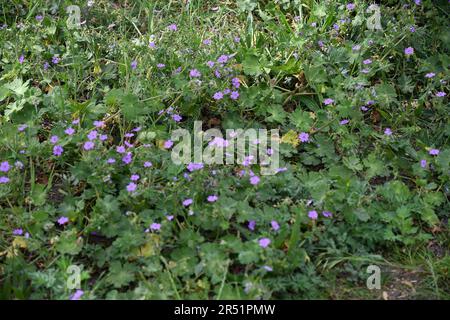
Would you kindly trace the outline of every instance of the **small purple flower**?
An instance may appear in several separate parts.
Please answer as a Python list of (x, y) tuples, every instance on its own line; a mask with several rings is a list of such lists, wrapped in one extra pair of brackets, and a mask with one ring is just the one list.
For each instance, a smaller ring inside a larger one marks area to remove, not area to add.
[(54, 135), (50, 138), (50, 142), (53, 144), (56, 144), (58, 142), (59, 138), (58, 136)]
[(260, 178), (259, 177), (255, 175), (254, 177), (253, 175), (250, 179), (250, 183), (253, 185), (257, 185), (260, 181)]
[(4, 176), (0, 176), (0, 184), (5, 184), (9, 182), (10, 180), (8, 177)]
[(135, 60), (133, 60), (130, 64), (132, 70), (135, 70), (137, 67), (137, 61)]
[(355, 4), (351, 3), (348, 3), (346, 6), (347, 10), (351, 11), (352, 10), (355, 8)]
[(75, 130), (71, 127), (67, 128), (64, 132), (68, 135), (69, 135), (69, 136), (74, 134), (75, 132)]
[(267, 271), (270, 272), (274, 271), (273, 270), (273, 268), (269, 266), (266, 265), (262, 267)]
[(391, 136), (392, 134), (392, 130), (390, 128), (386, 128), (384, 131), (384, 134), (388, 136)]
[(237, 43), (241, 42), (240, 41), (240, 37), (236, 36), (234, 38), (234, 42)]
[(411, 33), (414, 33), (416, 30), (414, 26), (411, 26), (409, 29)]
[(46, 60), (43, 65), (43, 69), (46, 70), (50, 67), (50, 65)]
[(237, 100), (239, 97), (239, 93), (236, 91), (232, 91), (230, 95), (230, 98), (233, 100)]
[(191, 71), (190, 69), (189, 76), (192, 78), (197, 78), (201, 76), (201, 73), (196, 69), (192, 69)]
[(156, 47), (156, 46), (155, 42), (151, 41), (151, 43), (150, 41), (148, 46), (153, 49), (157, 48)]
[(302, 142), (308, 142), (309, 140), (309, 134), (304, 132), (302, 132), (298, 135), (298, 139)]
[(209, 45), (213, 42), (209, 39), (205, 39), (204, 41), (203, 39), (203, 44), (205, 45)]
[(84, 295), (84, 291), (79, 289), (70, 297), (70, 300), (80, 300), (80, 298)]
[(97, 120), (93, 122), (94, 126), (97, 128), (99, 128), (103, 127), (105, 123), (103, 122), (105, 121), (99, 121)]
[(99, 139), (102, 141), (106, 141), (108, 138), (109, 137), (105, 134), (103, 134), (99, 136)]
[(259, 241), (259, 246), (263, 248), (267, 248), (270, 245), (271, 241), (269, 238), (261, 238)]
[(166, 140), (164, 143), (164, 148), (166, 149), (170, 149), (173, 145), (174, 144), (172, 140)]
[(126, 164), (130, 164), (132, 161), (132, 156), (131, 152), (129, 152), (122, 158), (122, 162)]
[(438, 155), (440, 152), (440, 150), (436, 149), (430, 149), (429, 152), (430, 155)]
[(126, 188), (128, 192), (134, 192), (137, 188), (137, 184), (133, 183), (135, 182), (130, 182), (127, 186)]
[(116, 152), (121, 153), (121, 154), (126, 152), (126, 148), (123, 146), (117, 146), (116, 148)]
[(233, 87), (238, 88), (240, 87), (240, 83), (239, 78), (235, 77), (234, 78), (233, 77), (231, 81), (233, 86)]
[(155, 231), (159, 231), (161, 228), (161, 224), (157, 223), (152, 223), (150, 226), (150, 230)]
[(274, 231), (278, 231), (280, 228), (280, 227), (277, 221), (273, 220), (271, 222), (271, 226)]
[(91, 140), (91, 141), (96, 139), (97, 138), (97, 134), (98, 134), (96, 130), (92, 130), (87, 136), (88, 139)]
[(89, 141), (88, 141), (86, 142), (85, 142), (83, 146), (84, 150), (88, 151), (93, 149), (95, 145), (93, 142)]
[(10, 170), (10, 166), (8, 161), (4, 161), (0, 163), (0, 171), (3, 172), (8, 172)]
[(18, 126), (18, 131), (21, 132), (22, 132), (29, 126), (25, 124), (22, 124)]
[(38, 22), (41, 22), (43, 20), (43, 16), (41, 15), (36, 15), (35, 18)]
[(330, 98), (326, 98), (323, 102), (325, 105), (329, 105), (335, 102), (334, 101), (334, 100)]
[(58, 64), (60, 62), (60, 58), (58, 56), (54, 55), (52, 58), (52, 63), (54, 64)]
[(183, 199), (182, 205), (186, 207), (191, 205), (193, 203), (193, 199), (189, 198), (184, 200)]
[(187, 165), (187, 170), (191, 172), (198, 170), (204, 169), (202, 168), (204, 167), (203, 163), (194, 163), (192, 162)]
[(136, 181), (140, 179), (140, 176), (137, 174), (133, 174), (132, 176), (131, 174), (130, 180), (132, 181)]
[(73, 125), (76, 125), (80, 123), (80, 119), (78, 117), (76, 120), (75, 118), (72, 122)]
[(433, 78), (435, 75), (435, 73), (431, 72), (429, 73), (428, 73), (424, 76), (427, 78)]
[(147, 161), (145, 162), (144, 163), (144, 167), (147, 168), (152, 167), (152, 162), (148, 161)]
[(112, 158), (108, 158), (107, 161), (108, 164), (114, 164), (116, 161), (116, 159)]
[(168, 27), (169, 30), (172, 31), (177, 31), (177, 25), (175, 24), (170, 24)]
[(16, 161), (15, 163), (15, 167), (20, 170), (23, 169), (24, 165), (21, 161)]
[(404, 51), (405, 55), (409, 56), (413, 54), (414, 53), (414, 49), (411, 47), (406, 47)]
[(349, 123), (349, 120), (348, 119), (344, 119), (339, 122), (340, 124), (341, 125), (345, 125)]
[(442, 91), (436, 93), (436, 97), (445, 97), (446, 95), (446, 93)]
[(176, 122), (180, 122), (182, 120), (182, 116), (178, 115), (179, 114), (174, 114), (173, 116), (172, 114), (172, 119)]
[(354, 45), (352, 48), (353, 51), (359, 51), (361, 48), (361, 46), (359, 45)]
[(423, 168), (425, 168), (427, 165), (427, 161), (424, 159), (423, 158), (420, 162), (420, 166)]
[(173, 215), (170, 215), (166, 216), (166, 217), (168, 221), (172, 221), (174, 218), (174, 216)]
[(372, 60), (371, 59), (367, 59), (362, 62), (364, 63), (362, 64), (367, 65), (372, 63)]
[(18, 229), (14, 229), (13, 231), (13, 235), (17, 235), (19, 236), (23, 234), (23, 229), (19, 228)]
[(223, 64), (227, 62), (229, 58), (228, 57), (227, 55), (222, 55), (218, 58), (217, 62)]
[(18, 60), (19, 63), (22, 64), (23, 64), (24, 60), (25, 60), (24, 55), (21, 55)]
[(254, 220), (250, 220), (248, 224), (248, 228), (252, 231), (254, 231), (256, 226), (256, 221)]
[(313, 220), (315, 220), (318, 218), (318, 214), (317, 211), (313, 210), (312, 210), (308, 212), (308, 217)]
[(215, 63), (213, 61), (209, 61), (206, 63), (209, 68), (212, 68), (213, 67)]
[(53, 155), (57, 156), (61, 156), (64, 150), (62, 146), (59, 145), (55, 145), (53, 149)]
[(221, 100), (223, 97), (224, 96), (222, 92), (218, 91), (220, 92), (216, 92), (213, 96), (214, 99), (217, 100)]
[(69, 221), (69, 219), (67, 217), (63, 216), (61, 216), (57, 221), (59, 225), (63, 225), (68, 223)]
[(216, 195), (211, 195), (207, 197), (207, 201), (210, 202), (214, 202), (218, 200), (218, 196)]
[(165, 64), (161, 63), (158, 63), (157, 66), (157, 68), (161, 69), (165, 67)]
[(328, 218), (332, 217), (332, 213), (329, 211), (323, 211), (322, 214), (324, 217)]

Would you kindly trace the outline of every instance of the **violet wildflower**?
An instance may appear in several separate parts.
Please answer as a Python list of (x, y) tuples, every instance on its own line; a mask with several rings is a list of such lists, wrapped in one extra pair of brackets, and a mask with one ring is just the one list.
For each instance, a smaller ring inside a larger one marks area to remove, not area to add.
[(150, 226), (150, 230), (155, 231), (159, 231), (161, 228), (161, 224), (157, 223), (152, 223)]
[(78, 300), (84, 295), (84, 291), (79, 289), (70, 297), (70, 300)]
[(250, 183), (253, 185), (257, 185), (260, 181), (260, 178), (259, 177), (255, 175), (254, 177), (253, 175), (250, 179)]
[(425, 168), (427, 165), (427, 161), (424, 159), (423, 158), (420, 162), (420, 166), (423, 168)]
[(54, 55), (52, 58), (52, 63), (54, 64), (58, 64), (60, 62), (60, 58), (58, 56)]
[(203, 44), (205, 45), (209, 45), (213, 42), (209, 39), (205, 39), (204, 41), (203, 39)]
[(326, 98), (323, 102), (325, 105), (329, 105), (335, 102), (334, 101), (334, 100), (330, 98)]
[(274, 271), (273, 270), (273, 268), (269, 266), (266, 265), (262, 267), (267, 271), (270, 272)]
[(223, 97), (224, 96), (222, 92), (218, 91), (220, 92), (216, 92), (213, 96), (214, 99), (217, 100), (221, 100)]
[(328, 218), (332, 217), (332, 213), (329, 211), (323, 211), (322, 214), (324, 217)]
[(227, 62), (229, 58), (228, 57), (227, 55), (221, 55), (217, 60), (217, 62), (223, 64)]
[(107, 161), (108, 164), (113, 164), (117, 161), (113, 158), (108, 158)]
[(97, 138), (97, 134), (98, 134), (96, 130), (92, 130), (87, 136), (88, 139), (91, 140), (91, 141), (96, 139)]
[(132, 70), (135, 70), (137, 67), (137, 61), (135, 60), (133, 60), (130, 64)]
[(4, 176), (0, 176), (0, 184), (5, 184), (9, 182), (10, 180), (8, 177)]
[(168, 27), (169, 30), (172, 31), (177, 31), (177, 25), (175, 24), (170, 24)]
[(50, 67), (50, 65), (46, 60), (43, 65), (43, 69), (46, 70)]
[(152, 167), (152, 162), (148, 161), (147, 161), (145, 162), (144, 163), (144, 167), (147, 168)]
[(362, 64), (367, 65), (372, 63), (372, 60), (371, 59), (367, 59), (362, 62), (364, 63)]
[(248, 228), (252, 231), (254, 231), (256, 226), (256, 221), (254, 220), (250, 220), (248, 224)]
[(207, 197), (207, 201), (210, 202), (214, 202), (218, 200), (218, 196), (216, 195), (211, 195)]
[(194, 163), (192, 162), (187, 165), (187, 170), (189, 170), (191, 172), (198, 170), (203, 169), (203, 163)]
[(158, 63), (157, 66), (157, 68), (161, 69), (165, 67), (165, 64), (161, 63)]
[(126, 188), (128, 192), (134, 192), (137, 188), (137, 184), (133, 183), (135, 182), (130, 182), (127, 186)]
[(352, 10), (355, 8), (355, 4), (353, 3), (348, 3), (346, 6), (347, 10), (351, 11)]
[(234, 41), (235, 43), (239, 43), (240, 41), (240, 37), (236, 36), (235, 38), (234, 36)]
[(196, 69), (192, 69), (191, 71), (190, 69), (189, 76), (192, 78), (197, 78), (201, 76), (201, 73)]
[(317, 211), (313, 210), (312, 210), (308, 212), (308, 217), (313, 220), (315, 220), (318, 218), (318, 214)]
[(298, 135), (298, 139), (302, 142), (308, 142), (309, 140), (309, 134), (304, 132), (302, 132)]
[(14, 229), (12, 233), (13, 235), (17, 235), (19, 236), (23, 234), (23, 229), (19, 228), (18, 229)]
[(404, 51), (405, 55), (409, 56), (413, 54), (414, 53), (414, 49), (411, 47), (406, 47)]
[(213, 67), (215, 63), (213, 61), (209, 61), (206, 63), (209, 68), (212, 68)]
[(8, 161), (4, 161), (0, 163), (0, 171), (3, 172), (8, 172), (10, 170), (10, 166)]
[(43, 16), (41, 15), (36, 15), (35, 18), (38, 22), (41, 22), (43, 20)]
[(388, 136), (391, 136), (392, 134), (392, 130), (390, 128), (386, 128), (384, 131), (384, 134)]
[(105, 134), (103, 134), (99, 136), (99, 139), (102, 141), (106, 141), (108, 138), (109, 137)]
[(18, 131), (21, 132), (22, 132), (29, 126), (25, 124), (22, 124), (18, 126)]
[(68, 135), (69, 135), (69, 136), (74, 134), (75, 132), (75, 130), (71, 127), (67, 128), (64, 132)]
[(183, 199), (182, 205), (186, 207), (191, 205), (193, 203), (193, 199), (189, 198), (184, 200)]
[(140, 179), (140, 176), (137, 174), (133, 174), (132, 176), (131, 174), (130, 180), (132, 181), (136, 181)]
[(345, 125), (349, 123), (349, 120), (348, 119), (344, 119), (339, 122), (340, 124), (341, 125)]
[(230, 98), (233, 100), (237, 100), (239, 97), (239, 93), (236, 91), (232, 91), (230, 95)]
[(430, 149), (429, 152), (430, 155), (438, 155), (440, 152), (440, 150), (436, 149)]
[(50, 138), (50, 142), (53, 144), (56, 144), (58, 142), (59, 138), (58, 136), (54, 135)]
[(22, 64), (23, 64), (24, 60), (25, 60), (24, 55), (21, 55), (18, 60), (19, 63)]
[(15, 163), (15, 167), (20, 170), (23, 169), (24, 165), (21, 161), (16, 161)]
[(126, 148), (123, 146), (117, 146), (116, 148), (116, 152), (121, 153), (121, 154), (126, 152)]
[(88, 141), (86, 142), (85, 142), (83, 146), (84, 150), (88, 151), (93, 149), (95, 145), (93, 142), (89, 141)]
[(276, 220), (272, 220), (271, 222), (271, 226), (274, 231), (277, 231), (281, 228), (280, 227), (277, 221)]
[(166, 149), (170, 149), (173, 145), (174, 144), (172, 140), (166, 140), (164, 143), (164, 148)]
[(182, 116), (178, 115), (179, 114), (174, 114), (173, 116), (172, 114), (172, 119), (176, 122), (180, 122), (182, 120)]
[(233, 87), (238, 88), (240, 87), (240, 83), (239, 78), (235, 77), (234, 78), (233, 77), (231, 81), (233, 86)]
[(105, 121), (99, 121), (97, 120), (93, 122), (94, 126), (97, 128), (99, 128), (103, 127), (105, 123), (103, 122)]
[(55, 145), (53, 149), (53, 155), (57, 156), (61, 156), (64, 150), (62, 146), (59, 145)]
[(69, 221), (69, 219), (67, 217), (63, 216), (61, 216), (57, 221), (59, 225), (63, 225), (68, 223)]
[(131, 152), (129, 152), (122, 158), (122, 162), (126, 164), (130, 164), (132, 161), (132, 156)]
[(446, 93), (442, 91), (436, 93), (436, 97), (445, 97), (446, 95)]
[(261, 238), (259, 241), (259, 246), (263, 248), (267, 248), (270, 245), (271, 241), (269, 238)]

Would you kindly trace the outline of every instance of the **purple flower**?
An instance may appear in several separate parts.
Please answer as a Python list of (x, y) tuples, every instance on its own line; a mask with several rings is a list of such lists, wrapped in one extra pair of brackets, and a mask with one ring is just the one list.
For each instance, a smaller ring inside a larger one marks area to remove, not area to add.
[(126, 164), (130, 164), (132, 161), (132, 156), (131, 152), (129, 152), (122, 158), (122, 162), (124, 162)]
[(84, 295), (84, 291), (79, 289), (70, 297), (70, 300), (78, 300)]
[(229, 58), (228, 57), (227, 55), (222, 55), (218, 58), (217, 62), (223, 64), (227, 62)]
[(96, 128), (100, 128), (104, 126), (104, 121), (99, 121), (97, 120), (93, 122), (93, 123)]
[(54, 135), (50, 138), (50, 142), (53, 144), (56, 144), (58, 142), (59, 138), (58, 136)]
[(250, 220), (248, 224), (248, 228), (252, 231), (253, 231), (255, 230), (256, 222), (255, 220)]
[(60, 62), (60, 58), (58, 56), (54, 55), (52, 58), (52, 63), (54, 64), (58, 64)]
[(153, 49), (157, 48), (156, 47), (156, 46), (155, 42), (151, 41), (151, 43), (150, 41), (148, 46)]
[(173, 116), (172, 114), (172, 119), (176, 122), (180, 122), (182, 120), (182, 116), (178, 115), (179, 114), (174, 114)]
[(69, 222), (69, 219), (67, 217), (63, 216), (61, 216), (57, 221), (59, 225), (63, 225)]
[(323, 211), (322, 214), (324, 217), (328, 218), (332, 217), (332, 213), (329, 211)]
[(43, 65), (43, 69), (46, 70), (50, 67), (50, 65), (46, 60)]
[(340, 121), (340, 125), (345, 125), (349, 123), (349, 120), (348, 119), (344, 119)]
[(190, 69), (189, 76), (192, 78), (197, 78), (201, 76), (201, 73), (196, 69), (192, 69), (191, 71)]
[(392, 130), (390, 128), (386, 128), (384, 131), (384, 134), (388, 136), (391, 136), (392, 134)]
[(3, 172), (8, 172), (10, 170), (10, 166), (8, 161), (4, 161), (0, 163), (0, 171)]
[(23, 169), (24, 165), (21, 161), (16, 161), (15, 163), (15, 167), (19, 169), (19, 170), (22, 169)]
[(126, 188), (128, 192), (134, 192), (137, 188), (137, 184), (133, 183), (135, 182), (130, 182), (127, 186)]
[(174, 144), (172, 140), (166, 140), (164, 143), (164, 148), (166, 149), (170, 149), (173, 145)]
[(407, 47), (409, 48), (405, 48), (404, 53), (408, 56), (413, 54), (414, 53), (414, 49), (411, 47)]
[(253, 185), (257, 185), (260, 181), (260, 178), (259, 177), (255, 175), (254, 177), (253, 175), (250, 179), (250, 183)]
[(360, 45), (354, 45), (352, 48), (353, 51), (359, 51), (361, 47)]
[(133, 60), (130, 64), (132, 70), (135, 70), (137, 67), (137, 61), (135, 60)]
[(308, 212), (308, 217), (313, 220), (315, 220), (318, 218), (318, 214), (317, 211), (313, 210), (312, 210)]
[(132, 181), (136, 181), (140, 179), (140, 176), (137, 174), (133, 174), (132, 176), (131, 174), (130, 180)]
[(273, 220), (271, 222), (271, 226), (274, 231), (278, 231), (280, 228), (280, 227), (277, 221)]
[(103, 134), (99, 136), (99, 139), (102, 141), (106, 141), (108, 138), (109, 137), (105, 134)]
[(144, 167), (147, 168), (152, 167), (152, 162), (148, 161), (147, 161), (145, 162), (144, 163)]
[(85, 142), (83, 146), (84, 150), (89, 151), (87, 150), (92, 150), (95, 146), (96, 145), (92, 142), (90, 141), (86, 141), (88, 142)]
[(175, 24), (170, 24), (168, 27), (169, 30), (172, 31), (177, 31), (177, 25)]
[(161, 63), (158, 63), (157, 66), (157, 68), (161, 69), (165, 67), (165, 64)]
[(346, 8), (350, 11), (354, 9), (355, 8), (355, 4), (351, 3), (348, 3), (346, 6)]
[(75, 132), (75, 130), (71, 127), (67, 128), (64, 132), (68, 135), (69, 135), (69, 136), (74, 134)]
[(108, 164), (113, 164), (117, 161), (113, 158), (108, 158), (107, 161)]
[(97, 134), (98, 134), (96, 130), (92, 130), (87, 136), (88, 139), (92, 141), (93, 140), (97, 138)]
[(416, 30), (414, 26), (411, 26), (409, 29), (411, 33), (414, 33)]
[(53, 149), (53, 155), (57, 156), (61, 156), (64, 150), (62, 146), (59, 145), (55, 145)]
[(43, 20), (43, 16), (41, 15), (37, 15), (36, 14), (35, 19), (39, 22)]
[(425, 168), (427, 164), (427, 161), (424, 159), (423, 158), (420, 162), (420, 166), (423, 168)]
[(24, 55), (21, 55), (18, 60), (20, 64), (23, 64), (24, 60), (25, 60)]
[(301, 132), (298, 137), (301, 142), (308, 142), (309, 140), (309, 134), (304, 132)]
[(260, 247), (265, 248), (266, 248), (270, 245), (271, 241), (269, 238), (261, 238), (259, 241), (259, 243)]
[(25, 124), (22, 124), (18, 126), (18, 131), (21, 132), (22, 132), (29, 126)]
[(237, 43), (241, 42), (240, 41), (240, 37), (236, 36), (234, 38), (234, 42)]
[(173, 215), (170, 215), (166, 216), (166, 217), (168, 221), (172, 221), (174, 218), (174, 216)]
[(371, 59), (367, 59), (362, 62), (364, 63), (362, 64), (367, 65), (372, 63), (372, 60)]
[(230, 98), (233, 100), (237, 100), (239, 97), (239, 93), (236, 91), (232, 91), (230, 95)]
[(430, 155), (438, 155), (440, 152), (440, 150), (436, 149), (430, 149), (429, 152)]
[(183, 206), (187, 207), (188, 206), (192, 204), (193, 203), (193, 199), (189, 198), (187, 199), (186, 199), (182, 202)]
[(211, 195), (207, 197), (207, 201), (210, 202), (214, 202), (218, 200), (218, 196), (216, 195)]
[(209, 45), (213, 42), (209, 39), (205, 39), (204, 41), (203, 39), (203, 44), (208, 45)]
[(121, 153), (121, 154), (126, 152), (126, 148), (123, 146), (117, 146), (116, 148), (116, 152)]
[(270, 272), (274, 271), (273, 270), (273, 268), (269, 266), (266, 265), (262, 267), (267, 271)]
[(232, 77), (231, 83), (232, 81), (232, 85), (236, 88), (239, 88), (240, 87), (240, 83), (239, 78), (235, 77), (233, 79)]
[(0, 176), (0, 184), (5, 184), (9, 182), (10, 180), (8, 177), (4, 176)]
[(150, 230), (155, 231), (159, 231), (161, 228), (161, 224), (157, 223), (152, 223), (150, 226)]
[(329, 105), (335, 102), (334, 101), (334, 100), (330, 98), (326, 98), (323, 102), (325, 105)]
[(436, 93), (436, 97), (445, 97), (446, 95), (446, 93), (442, 91)]
[(427, 78), (433, 78), (435, 75), (435, 73), (431, 72), (429, 73), (428, 73), (424, 76)]
[(206, 63), (209, 68), (212, 68), (213, 67), (215, 63), (213, 61), (209, 61)]
[(19, 228), (18, 229), (14, 229), (13, 231), (13, 235), (22, 235), (23, 233), (23, 229)]
[(198, 170), (203, 169), (204, 166), (203, 163), (194, 163), (192, 162), (187, 165), (187, 170), (191, 171), (190, 172)]
[(224, 96), (222, 92), (218, 91), (220, 92), (216, 92), (213, 96), (213, 97), (215, 100), (219, 100), (223, 98), (223, 96)]
[(72, 122), (73, 125), (76, 125), (80, 123), (80, 119), (78, 117), (76, 120), (75, 118)]

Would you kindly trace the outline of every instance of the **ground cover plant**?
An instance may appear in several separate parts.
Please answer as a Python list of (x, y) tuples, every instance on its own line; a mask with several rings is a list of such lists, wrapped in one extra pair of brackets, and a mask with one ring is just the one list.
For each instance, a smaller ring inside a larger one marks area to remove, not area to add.
[[(449, 214), (450, 176), (449, 72), (450, 56), (449, 2), (445, 1), (382, 1), (379, 6), (380, 28), (369, 28), (377, 12), (365, 1), (273, 0), (112, 1), (16, 0), (0, 2), (0, 295), (2, 299), (381, 299), (450, 298)], [(267, 128), (280, 130), (280, 165), (275, 175), (262, 175), (260, 164), (248, 161), (231, 165), (176, 164), (171, 160), (172, 134), (178, 127), (193, 131), (194, 121), (203, 121), (203, 129)], [(370, 290), (366, 287), (368, 265), (381, 267), (381, 289)]]

